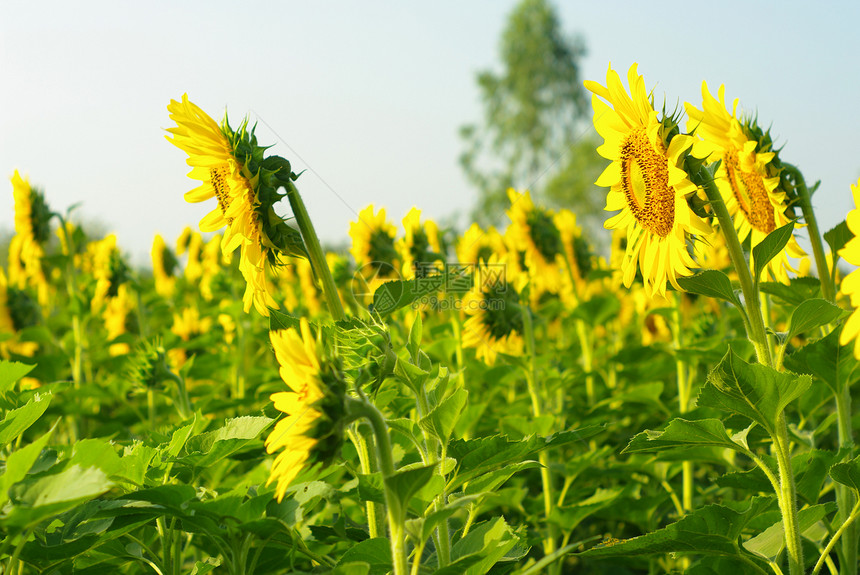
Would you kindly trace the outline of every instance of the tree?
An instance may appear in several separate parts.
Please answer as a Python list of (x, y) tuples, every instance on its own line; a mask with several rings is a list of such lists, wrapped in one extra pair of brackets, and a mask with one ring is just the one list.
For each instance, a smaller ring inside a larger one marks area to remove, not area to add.
[[(579, 63), (585, 52), (584, 42), (577, 37), (566, 37), (554, 8), (545, 0), (522, 0), (511, 13), (501, 39), (502, 74), (484, 71), (478, 73), (477, 80), (484, 108), (483, 123), (462, 126), (460, 132), (466, 147), (459, 160), (468, 179), (480, 192), (474, 216), (481, 224), (492, 224), (500, 220), (507, 202), (506, 188), (530, 189), (534, 195), (575, 210), (581, 217), (599, 212), (603, 195), (592, 186), (604, 163), (595, 152), (593, 132), (588, 132), (584, 122), (589, 108), (581, 77)], [(591, 134), (584, 139), (578, 132)]]

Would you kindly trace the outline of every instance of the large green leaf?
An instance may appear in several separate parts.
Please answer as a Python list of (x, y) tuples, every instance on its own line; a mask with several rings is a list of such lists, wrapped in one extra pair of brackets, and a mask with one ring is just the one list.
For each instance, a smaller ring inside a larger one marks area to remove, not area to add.
[(29, 427), (38, 420), (48, 407), (52, 399), (52, 395), (49, 391), (48, 393), (38, 393), (33, 397), (22, 407), (9, 411), (0, 423), (0, 450), (8, 443), (14, 440)]
[(661, 431), (647, 430), (636, 435), (621, 453), (653, 452), (676, 448), (684, 448), (710, 446), (726, 448), (741, 452), (746, 451), (742, 445), (733, 441), (726, 430), (722, 421), (715, 419), (707, 419), (691, 421), (679, 418), (675, 418)]
[(697, 509), (677, 522), (671, 524), (662, 529), (640, 536), (604, 545), (599, 545), (578, 554), (583, 557), (630, 557), (654, 554), (677, 553), (736, 556), (744, 554), (739, 541), (742, 532), (751, 521), (774, 506), (774, 498), (764, 497), (756, 497), (738, 506), (739, 510), (720, 505), (710, 505)]
[(22, 481), (15, 485), (10, 494), (14, 504), (5, 521), (9, 525), (22, 527), (32, 525), (46, 518), (68, 510), (109, 490), (113, 484), (102, 470), (97, 468), (83, 468), (74, 464), (59, 473), (45, 476), (29, 481)]
[(467, 402), (468, 396), (468, 391), (462, 388), (455, 391), (441, 402), (427, 415), (421, 419), (419, 423), (422, 429), (432, 434), (443, 444), (447, 444), (453, 430), (459, 417)]
[(795, 224), (792, 220), (789, 223), (769, 233), (767, 237), (752, 249), (752, 257), (754, 264), (754, 271), (756, 280), (761, 277), (762, 272), (770, 261), (780, 253), (781, 253), (791, 238)]
[(37, 366), (4, 360), (0, 360), (0, 394), (6, 393), (19, 380), (33, 370)]
[(179, 459), (182, 463), (198, 467), (207, 467), (243, 449), (253, 441), (257, 441), (260, 435), (275, 420), (262, 416), (244, 416), (227, 420), (222, 427), (210, 432), (203, 433), (188, 440), (186, 444), (187, 455)]
[(401, 509), (406, 509), (411, 498), (416, 493), (428, 483), (434, 475), (435, 469), (437, 464), (430, 464), (417, 466), (410, 468), (401, 469), (390, 476), (384, 479), (385, 484), (390, 493), (394, 495), (400, 503)]
[(720, 299), (727, 301), (738, 307), (741, 305), (728, 276), (724, 273), (718, 270), (706, 270), (693, 275), (676, 279), (679, 285), (687, 292)]
[(467, 535), (455, 543), (451, 550), (452, 565), (436, 571), (434, 575), (481, 575), (486, 573), (511, 550), (515, 547), (519, 539), (502, 517), (497, 517), (476, 526)]
[[(784, 525), (781, 520), (772, 525), (763, 532), (743, 543), (744, 548), (772, 562), (785, 546)], [(815, 505), (798, 510), (798, 523), (801, 534), (810, 530), (833, 509), (826, 505)], [(835, 506), (832, 502), (829, 506)]]
[(6, 460), (5, 472), (0, 477), (0, 510), (8, 499), (8, 490), (11, 486), (25, 477), (35, 462), (53, 432), (53, 428), (33, 442), (11, 453)]
[(801, 396), (811, 386), (811, 377), (807, 375), (798, 375), (788, 372), (779, 372), (767, 366), (746, 363), (730, 349), (719, 365), (712, 370), (698, 397), (698, 406), (712, 407), (745, 416), (761, 425), (773, 436), (777, 418), (789, 403)]
[(338, 563), (339, 566), (351, 563), (365, 563), (369, 565), (369, 575), (384, 575), (392, 570), (392, 562), (390, 544), (389, 540), (385, 538), (379, 537), (363, 541), (354, 545), (343, 554)]
[(841, 393), (844, 386), (854, 384), (860, 377), (860, 364), (854, 356), (853, 351), (853, 344), (848, 346), (842, 346), (838, 343), (841, 332), (841, 327), (825, 337), (809, 344), (784, 359), (786, 367), (798, 373), (810, 373), (822, 381), (835, 393)]
[(841, 308), (823, 299), (818, 298), (804, 301), (793, 311), (789, 322), (788, 337), (790, 339), (802, 333), (808, 332), (814, 329), (828, 324), (837, 320), (844, 312)]
[(787, 304), (794, 306), (798, 306), (807, 300), (821, 297), (821, 286), (818, 278), (810, 277), (799, 277), (795, 278), (790, 278), (788, 285), (777, 282), (761, 282), (759, 286), (761, 291), (782, 300)]

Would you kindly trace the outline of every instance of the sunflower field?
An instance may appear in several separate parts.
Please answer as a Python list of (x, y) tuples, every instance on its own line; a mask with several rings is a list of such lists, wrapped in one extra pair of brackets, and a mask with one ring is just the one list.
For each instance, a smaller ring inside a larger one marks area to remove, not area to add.
[(412, 209), (397, 226), (383, 208), (365, 207), (350, 226), (348, 251), (323, 251), (299, 191), (301, 179), (289, 162), (258, 142), (249, 123), (219, 124), (185, 97), (170, 102), (168, 139), (191, 168), (185, 201), (206, 203), (198, 231), (189, 227), (177, 239), (154, 236), (151, 269), (133, 269), (118, 247), (116, 236), (94, 237), (68, 214), (52, 213), (47, 196), (16, 171), (11, 177), (16, 224), (5, 269), (0, 269), (0, 574), (251, 574), (425, 575), (498, 574), (858, 574), (860, 459), (854, 440), (853, 384), (860, 378), (860, 274), (844, 275), (840, 263), (860, 265), (860, 182), (851, 188), (857, 209), (832, 231), (820, 232), (810, 200), (815, 189), (774, 147), (769, 131), (703, 83), (703, 101), (671, 114), (657, 110), (634, 63), (625, 82), (610, 67), (605, 83), (587, 81), (606, 168), (596, 183), (605, 188), (612, 251), (603, 257), (569, 210), (546, 210), (525, 190), (510, 190), (505, 229), (445, 229)]

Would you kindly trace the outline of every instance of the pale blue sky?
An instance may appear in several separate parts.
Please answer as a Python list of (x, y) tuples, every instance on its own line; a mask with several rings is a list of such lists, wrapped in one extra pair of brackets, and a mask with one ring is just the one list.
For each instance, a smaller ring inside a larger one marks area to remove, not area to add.
[[(479, 119), (481, 111), (474, 79), (477, 70), (497, 66), (499, 36), (515, 1), (359, 2), (121, 2), (117, 1), (45, 2), (4, 0), (0, 36), (0, 115), (0, 169), (7, 192), (0, 204), (0, 231), (13, 226), (10, 174), (17, 169), (46, 191), (49, 204), (57, 211), (81, 201), (80, 213), (117, 233), (120, 245), (140, 263), (146, 261), (154, 232), (172, 242), (186, 224), (194, 225), (214, 206), (185, 204), (181, 195), (195, 184), (186, 177), (185, 154), (164, 140), (168, 101), (185, 93), (218, 121), (226, 107), (235, 121), (247, 113), (260, 123), (257, 136), (300, 169), (310, 169), (298, 182), (323, 240), (342, 241), (358, 211), (370, 203), (386, 207), (397, 224), (413, 204), (435, 219), (470, 209), (475, 199), (458, 166), (458, 126)], [(855, 109), (860, 89), (856, 25), (860, 18), (860, 3), (758, 2), (557, 2), (565, 31), (582, 34), (589, 51), (583, 63), (584, 77), (603, 82), (609, 61), (623, 74), (633, 61), (660, 99), (664, 93), (670, 108), (686, 100), (699, 105), (702, 79), (714, 89), (725, 82), (729, 99), (739, 97), (744, 108), (758, 111), (761, 124), (771, 125), (784, 159), (799, 166), (811, 182), (821, 178), (823, 187), (813, 199), (825, 230), (836, 224), (853, 207), (849, 187), (860, 175), (860, 116)]]

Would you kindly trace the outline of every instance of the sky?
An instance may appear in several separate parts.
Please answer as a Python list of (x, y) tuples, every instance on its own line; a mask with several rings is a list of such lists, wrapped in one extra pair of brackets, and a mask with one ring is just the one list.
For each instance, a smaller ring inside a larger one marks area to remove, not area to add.
[[(186, 155), (163, 137), (170, 125), (166, 105), (184, 94), (219, 121), (226, 108), (234, 125), (246, 114), (257, 124), (258, 139), (305, 172), (297, 183), (324, 244), (345, 243), (350, 223), (367, 204), (386, 207), (389, 218), (397, 224), (414, 205), (428, 217), (444, 220), (470, 211), (477, 198), (457, 163), (462, 147), (457, 128), (481, 120), (482, 110), (475, 78), (478, 70), (499, 70), (499, 39), (515, 0), (441, 0), (430, 3), (384, 1), (250, 2), (203, 1), (130, 3), (115, 0), (43, 1), (3, 0), (4, 17), (0, 23), (0, 190), (0, 233), (13, 230), (12, 173), (17, 170), (45, 192), (51, 209), (61, 212), (76, 203), (78, 217), (117, 234), (120, 247), (145, 266), (155, 232), (172, 243), (186, 225), (195, 226), (215, 205), (185, 203), (182, 195), (197, 184), (187, 176)], [(555, 2), (565, 32), (584, 41), (583, 77), (604, 83), (609, 63), (623, 75), (634, 61), (658, 100), (671, 108), (689, 101), (700, 107), (702, 80), (714, 91), (724, 83), (728, 100), (739, 98), (743, 109), (757, 112), (760, 124), (770, 126), (783, 160), (799, 166), (808, 182), (823, 182), (812, 200), (823, 231), (835, 226), (854, 206), (849, 186), (860, 177), (860, 116), (855, 109), (860, 89), (856, 24), (860, 19), (860, 2), (630, 2)]]

